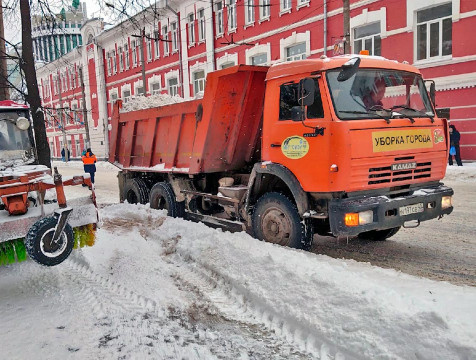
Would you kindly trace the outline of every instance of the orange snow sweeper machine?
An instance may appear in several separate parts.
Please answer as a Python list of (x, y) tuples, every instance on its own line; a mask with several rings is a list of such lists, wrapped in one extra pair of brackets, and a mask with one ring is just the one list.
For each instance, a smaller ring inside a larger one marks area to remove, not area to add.
[[(89, 176), (75, 176), (64, 180), (55, 167), (53, 176), (50, 169), (43, 165), (38, 165), (33, 134), (30, 124), (28, 107), (8, 100), (0, 102), (0, 265), (26, 260), (27, 253), (31, 258), (42, 265), (51, 266), (61, 263), (69, 256), (74, 246), (92, 245), (94, 241), (96, 224), (98, 220), (94, 189)], [(91, 189), (92, 195), (66, 202), (64, 186), (78, 185), (85, 184)]]

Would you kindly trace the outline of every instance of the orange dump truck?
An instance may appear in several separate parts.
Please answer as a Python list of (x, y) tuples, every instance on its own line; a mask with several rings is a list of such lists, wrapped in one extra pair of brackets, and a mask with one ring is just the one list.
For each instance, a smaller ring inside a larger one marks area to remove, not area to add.
[(167, 209), (169, 216), (185, 217), (217, 225), (238, 226), (262, 240), (303, 249), (310, 247), (314, 233), (337, 236), (358, 236), (366, 239), (383, 240), (393, 235), (403, 226), (417, 226), (420, 222), (451, 213), (453, 190), (440, 182), (445, 173), (448, 150), (447, 120), (436, 117), (432, 97), (427, 91), (419, 71), (414, 67), (381, 58), (364, 56), (311, 59), (265, 67), (240, 65), (208, 74), (203, 98), (159, 107), (121, 113), (121, 102), (116, 103), (112, 124), (109, 161), (121, 168), (119, 179), (121, 199), (133, 203), (149, 203), (152, 208)]

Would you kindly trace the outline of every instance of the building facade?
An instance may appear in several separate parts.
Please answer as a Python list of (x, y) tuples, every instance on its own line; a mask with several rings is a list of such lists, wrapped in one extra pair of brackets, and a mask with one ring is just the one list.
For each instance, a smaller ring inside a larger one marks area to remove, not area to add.
[[(69, 90), (68, 84), (78, 78), (66, 64), (72, 64), (83, 69), (86, 93), (85, 100), (93, 150), (101, 156), (106, 156), (112, 106), (117, 99), (129, 100), (134, 97), (164, 93), (190, 98), (200, 95), (204, 88), (207, 73), (237, 64), (270, 65), (276, 63), (324, 55), (331, 56), (342, 52), (344, 44), (356, 53), (366, 48), (373, 55), (379, 55), (402, 62), (406, 61), (419, 68), (425, 79), (434, 79), (437, 91), (436, 100), (438, 108), (444, 108), (451, 121), (461, 133), (461, 151), (463, 159), (476, 161), (476, 43), (472, 38), (471, 30), (476, 28), (476, 2), (472, 0), (351, 0), (351, 29), (347, 42), (343, 43), (343, 9), (341, 0), (227, 0), (223, 1), (164, 1), (109, 29), (104, 29), (100, 20), (85, 23), (81, 29), (81, 34), (86, 43), (73, 52), (38, 70), (38, 78), (44, 103), (51, 109), (63, 108), (53, 88), (57, 83), (70, 91), (68, 99), (79, 101), (77, 90)], [(64, 134), (55, 121), (49, 121), (48, 129), (54, 155), (58, 156)], [(69, 124), (77, 133), (69, 135), (70, 130), (66, 124), (67, 139), (81, 148), (81, 131), (85, 130), (80, 124)], [(144, 84), (142, 73), (144, 67), (146, 80)]]
[(75, 48), (82, 45), (81, 27), (87, 19), (86, 3), (81, 4), (77, 1), (77, 7), (71, 6), (67, 11), (63, 8), (59, 14), (46, 16), (40, 15), (32, 15), (32, 28), (33, 50), (35, 61), (50, 62), (55, 60), (61, 57)]

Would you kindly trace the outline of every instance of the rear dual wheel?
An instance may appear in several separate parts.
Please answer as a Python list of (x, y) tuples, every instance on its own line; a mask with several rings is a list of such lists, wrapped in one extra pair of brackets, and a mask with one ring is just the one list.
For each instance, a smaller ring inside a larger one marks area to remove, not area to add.
[(299, 249), (309, 250), (312, 245), (313, 235), (313, 227), (309, 220), (302, 220), (295, 204), (289, 200), (286, 196), (280, 193), (272, 192), (264, 195), (257, 201), (253, 215), (252, 224), (254, 233), (257, 238), (264, 241)]
[(147, 185), (143, 179), (139, 178), (133, 178), (131, 179), (127, 179), (124, 188), (124, 198), (127, 202), (131, 204), (135, 204), (139, 203), (141, 204), (145, 204), (149, 202), (149, 189)]
[(185, 210), (185, 203), (176, 201), (176, 198), (171, 185), (165, 182), (160, 182), (155, 184), (152, 188), (150, 192), (150, 207), (154, 209), (162, 209), (167, 210), (167, 215), (173, 217), (183, 217)]

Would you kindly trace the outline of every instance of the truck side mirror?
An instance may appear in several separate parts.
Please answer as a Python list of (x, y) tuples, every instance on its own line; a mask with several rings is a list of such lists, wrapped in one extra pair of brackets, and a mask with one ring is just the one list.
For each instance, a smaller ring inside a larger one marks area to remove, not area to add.
[(430, 98), (434, 106), (436, 107), (436, 93), (435, 82), (432, 82), (430, 86)]
[(291, 108), (291, 119), (294, 121), (302, 121), (304, 120), (304, 116), (303, 107), (301, 106), (295, 106)]
[(315, 83), (314, 79), (310, 78), (307, 78), (300, 80), (298, 90), (298, 103), (302, 106), (309, 106), (313, 104), (314, 102), (315, 87)]
[(341, 66), (341, 70), (338, 75), (337, 79), (340, 83), (341, 82), (345, 81), (352, 77), (356, 73), (359, 68), (361, 60), (360, 57), (355, 57), (349, 60)]

